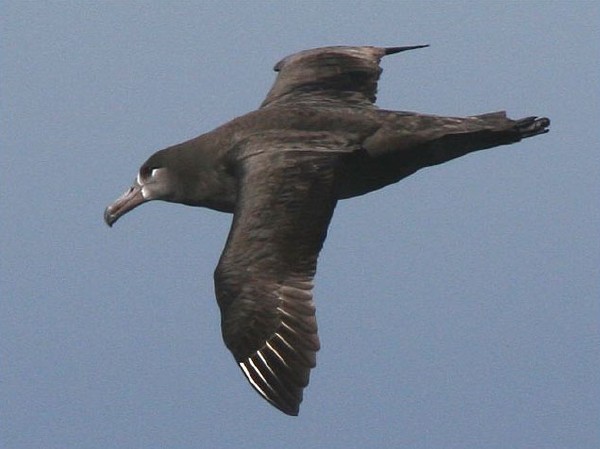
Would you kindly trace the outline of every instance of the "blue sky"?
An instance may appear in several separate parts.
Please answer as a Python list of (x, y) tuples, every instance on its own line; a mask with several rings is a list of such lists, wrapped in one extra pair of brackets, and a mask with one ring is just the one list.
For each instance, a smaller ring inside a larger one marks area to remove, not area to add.
[[(587, 448), (600, 446), (600, 330), (599, 92), (600, 10), (598, 2), (298, 2), (32, 2), (0, 2), (2, 201), (0, 335), (0, 448), (54, 448), (376, 448)], [(232, 217), (212, 211), (156, 202), (135, 210), (110, 229), (102, 222), (102, 210), (133, 181), (140, 164), (155, 150), (191, 138), (259, 106), (274, 79), (273, 63), (300, 49), (336, 44), (384, 46), (430, 44), (430, 48), (385, 58), (378, 100), (380, 107), (445, 115), (470, 115), (506, 109), (512, 118), (544, 114), (552, 119), (551, 133), (511, 146), (477, 153), (419, 173), (387, 189), (339, 204), (319, 263), (315, 294), (322, 347), (298, 418), (287, 417), (268, 405), (250, 388), (222, 342), (212, 277)]]

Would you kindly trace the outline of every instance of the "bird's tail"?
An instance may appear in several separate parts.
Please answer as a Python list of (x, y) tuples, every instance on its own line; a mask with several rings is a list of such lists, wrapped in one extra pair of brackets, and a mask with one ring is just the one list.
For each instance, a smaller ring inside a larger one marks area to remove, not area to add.
[(405, 112), (378, 110), (382, 125), (376, 133), (364, 140), (360, 151), (346, 163), (345, 172), (352, 175), (347, 179), (342, 176), (339, 185), (338, 198), (349, 198), (382, 188), (412, 174), (422, 168), (443, 163), (476, 151), (514, 143), (523, 139), (547, 132), (551, 121), (547, 118), (529, 117), (516, 120), (509, 119), (503, 111), (468, 117), (446, 117)]
[[(433, 159), (430, 165), (439, 164), (472, 152), (515, 143), (523, 139), (549, 132), (550, 119), (543, 117), (539, 118), (534, 116), (513, 120), (506, 117), (506, 113), (504, 111), (465, 118), (465, 122), (459, 126), (458, 132), (450, 132), (431, 144), (432, 154)], [(461, 125), (465, 127), (464, 131), (460, 130)]]
[(539, 118), (534, 116), (516, 120), (509, 119), (503, 111), (468, 117), (448, 117), (402, 112), (381, 111), (386, 124), (375, 134), (365, 141), (364, 147), (370, 155), (375, 157), (386, 156), (394, 157), (408, 164), (412, 161), (416, 167), (421, 167), (439, 164), (475, 151), (515, 143), (522, 139), (549, 132), (550, 119), (543, 117)]

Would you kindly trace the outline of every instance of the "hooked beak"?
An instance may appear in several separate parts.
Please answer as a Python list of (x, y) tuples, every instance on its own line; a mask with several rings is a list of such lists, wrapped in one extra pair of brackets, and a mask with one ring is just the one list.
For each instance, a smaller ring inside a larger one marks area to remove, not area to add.
[(130, 211), (141, 204), (147, 201), (142, 192), (142, 186), (136, 181), (132, 187), (131, 187), (122, 195), (106, 208), (104, 214), (104, 219), (107, 225), (110, 227), (123, 215)]

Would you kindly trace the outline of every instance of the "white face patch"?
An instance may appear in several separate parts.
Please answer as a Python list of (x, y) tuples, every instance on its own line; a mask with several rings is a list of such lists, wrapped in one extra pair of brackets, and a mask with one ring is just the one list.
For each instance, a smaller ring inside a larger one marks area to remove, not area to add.
[(144, 199), (149, 199), (149, 196), (150, 194), (146, 186), (145, 186), (141, 188), (141, 193)]
[(164, 188), (164, 179), (163, 179), (165, 168), (158, 167), (151, 169), (149, 173), (143, 176), (139, 171), (136, 180), (137, 184), (141, 187), (140, 192), (145, 200), (160, 198), (161, 196), (161, 192)]
[(143, 188), (140, 189), (142, 196), (144, 199), (148, 199), (149, 193), (147, 188), (144, 184), (140, 173), (139, 172), (136, 179), (136, 183)]

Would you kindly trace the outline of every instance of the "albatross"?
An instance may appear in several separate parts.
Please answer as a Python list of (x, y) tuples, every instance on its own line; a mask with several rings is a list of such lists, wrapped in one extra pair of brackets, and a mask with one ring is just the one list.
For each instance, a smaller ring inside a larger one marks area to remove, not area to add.
[(402, 47), (336, 46), (306, 50), (288, 56), (275, 65), (276, 80), (258, 109), (188, 141), (157, 151), (142, 164), (132, 186), (104, 211), (104, 220), (110, 227), (126, 213), (148, 201), (159, 200), (213, 209), (233, 214), (231, 229), (214, 274), (215, 292), (220, 311), (223, 340), (252, 387), (272, 405), (288, 415), (297, 415), (320, 346), (312, 290), (317, 261), (337, 201), (365, 194), (397, 182), (423, 168), (443, 163), (475, 151), (514, 143), (523, 139), (548, 132), (549, 118), (532, 116), (516, 120), (509, 119), (503, 111), (465, 117), (449, 117), (380, 109), (375, 105), (378, 80), (382, 71), (379, 63), (384, 56), (428, 46), (419, 45)]

